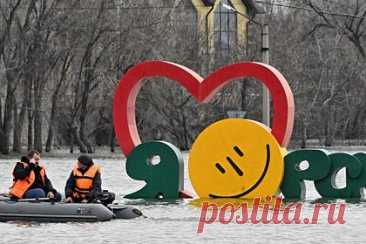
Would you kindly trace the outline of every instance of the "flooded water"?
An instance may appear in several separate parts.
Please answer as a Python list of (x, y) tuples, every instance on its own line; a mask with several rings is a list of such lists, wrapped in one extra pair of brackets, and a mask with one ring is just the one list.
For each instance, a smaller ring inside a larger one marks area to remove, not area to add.
[[(344, 243), (366, 243), (366, 203), (347, 204), (345, 216), (346, 223), (342, 225), (329, 225), (325, 215), (320, 215), (319, 224), (293, 224), (289, 225), (281, 224), (277, 225), (271, 224), (247, 224), (239, 225), (234, 223), (225, 225), (216, 222), (205, 227), (204, 233), (197, 234), (197, 225), (200, 214), (200, 210), (190, 204), (188, 200), (184, 200), (171, 203), (156, 203), (141, 201), (129, 201), (121, 198), (120, 202), (139, 208), (148, 217), (131, 220), (116, 220), (100, 223), (72, 223), (62, 224), (46, 223), (42, 224), (32, 223), (0, 223), (0, 243), (86, 243), (90, 244), (97, 243), (195, 243), (199, 242), (222, 243)], [(124, 166), (126, 162), (122, 159), (100, 159), (95, 161), (103, 166), (103, 188), (116, 192), (121, 196), (139, 189), (144, 183), (135, 181), (127, 177)], [(43, 162), (47, 165), (48, 176), (59, 191), (63, 192), (65, 181), (71, 170), (73, 163), (72, 159), (43, 158)], [(6, 192), (11, 183), (11, 171), (15, 160), (8, 160), (0, 159), (1, 170), (0, 175), (0, 192)], [(304, 204), (303, 215), (312, 216), (314, 205), (308, 200)], [(308, 188), (307, 198), (313, 200), (319, 197), (312, 184), (307, 183)], [(187, 189), (193, 191), (187, 176), (187, 169), (185, 175), (185, 184)], [(344, 182), (344, 178), (340, 178), (340, 183)]]

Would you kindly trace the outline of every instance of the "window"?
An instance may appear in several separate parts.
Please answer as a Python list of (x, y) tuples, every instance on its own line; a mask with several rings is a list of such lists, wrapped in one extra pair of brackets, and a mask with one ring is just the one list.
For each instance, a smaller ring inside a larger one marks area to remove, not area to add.
[(222, 6), (225, 4), (232, 6), (230, 0), (221, 0), (220, 3), (215, 12), (215, 19), (214, 23), (215, 27), (214, 32), (215, 30), (215, 44), (217, 50), (225, 51), (229, 51), (236, 43), (237, 39), (236, 32), (237, 25), (236, 21), (236, 13), (229, 9)]

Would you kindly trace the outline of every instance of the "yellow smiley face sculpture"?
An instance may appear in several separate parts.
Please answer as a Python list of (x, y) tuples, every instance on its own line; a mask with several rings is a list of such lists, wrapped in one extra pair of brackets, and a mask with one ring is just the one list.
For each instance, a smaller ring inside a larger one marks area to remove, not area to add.
[(189, 174), (193, 187), (200, 198), (245, 198), (250, 199), (258, 197), (273, 196), (278, 192), (284, 173), (284, 157), (286, 150), (282, 148), (271, 133), (269, 128), (258, 122), (245, 119), (226, 119), (217, 122), (206, 128), (197, 138), (192, 147), (189, 157)]

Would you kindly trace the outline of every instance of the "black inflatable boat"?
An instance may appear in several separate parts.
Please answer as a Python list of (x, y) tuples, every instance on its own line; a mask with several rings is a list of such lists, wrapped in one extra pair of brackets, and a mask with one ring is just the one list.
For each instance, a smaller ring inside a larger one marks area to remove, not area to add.
[(92, 203), (83, 204), (79, 203), (61, 203), (46, 202), (37, 200), (31, 201), (15, 201), (0, 199), (0, 222), (15, 221), (26, 221), (49, 222), (89, 222), (108, 221), (114, 219), (131, 219), (142, 216), (142, 213), (137, 209), (125, 206), (117, 205), (110, 205), (106, 206), (102, 204)]

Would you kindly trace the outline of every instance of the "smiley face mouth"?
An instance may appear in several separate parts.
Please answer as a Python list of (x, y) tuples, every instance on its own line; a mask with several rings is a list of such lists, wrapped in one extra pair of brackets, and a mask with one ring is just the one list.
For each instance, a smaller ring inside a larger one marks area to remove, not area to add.
[(266, 175), (269, 167), (270, 159), (270, 148), (269, 144), (266, 144), (266, 156), (267, 154), (265, 166), (263, 171), (260, 177), (255, 184), (248, 189), (241, 193), (235, 195), (225, 196), (218, 195), (214, 194), (209, 194), (209, 197), (214, 198), (239, 198), (251, 192), (257, 188), (261, 183)]

